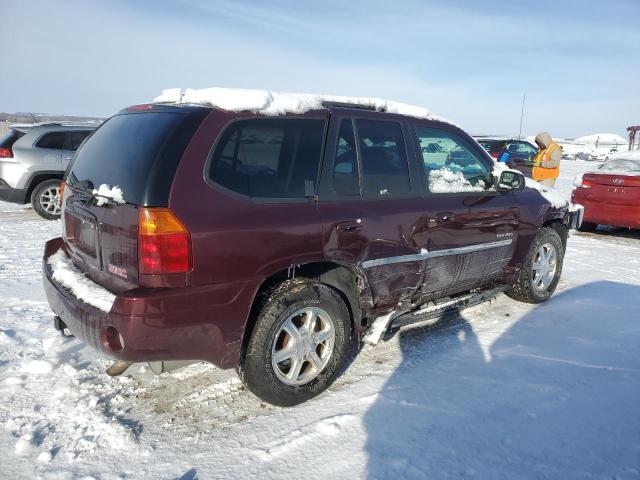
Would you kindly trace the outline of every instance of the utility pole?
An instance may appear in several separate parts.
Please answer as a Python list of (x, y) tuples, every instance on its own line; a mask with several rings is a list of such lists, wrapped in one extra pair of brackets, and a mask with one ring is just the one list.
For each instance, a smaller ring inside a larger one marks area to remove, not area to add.
[(523, 95), (521, 111), (520, 125), (519, 130), (518, 140), (521, 140), (522, 128), (523, 118), (525, 101), (526, 97), (526, 93), (523, 94)]

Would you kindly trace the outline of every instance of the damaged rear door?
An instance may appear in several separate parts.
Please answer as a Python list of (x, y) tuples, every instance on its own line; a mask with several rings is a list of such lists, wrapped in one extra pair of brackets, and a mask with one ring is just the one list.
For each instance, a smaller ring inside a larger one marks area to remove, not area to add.
[(424, 200), (415, 192), (417, 177), (415, 162), (409, 160), (413, 151), (409, 142), (409, 132), (405, 123), (396, 117), (344, 109), (336, 109), (332, 112), (317, 206), (323, 225), (324, 252), (326, 260), (345, 265), (356, 265), (366, 278), (370, 289), (362, 297), (372, 300), (373, 304), (364, 306), (386, 307), (409, 301), (422, 283), (424, 263), (421, 253), (427, 242), (427, 226), (420, 223)]

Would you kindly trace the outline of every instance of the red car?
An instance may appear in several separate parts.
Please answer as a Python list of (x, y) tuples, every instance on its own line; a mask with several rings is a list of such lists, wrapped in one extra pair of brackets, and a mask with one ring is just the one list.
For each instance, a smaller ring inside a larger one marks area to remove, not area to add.
[(575, 185), (572, 195), (573, 202), (584, 206), (584, 220), (580, 230), (585, 231), (594, 231), (599, 223), (619, 227), (640, 228), (640, 155), (632, 153), (616, 158), (605, 163), (596, 171), (586, 173), (576, 178)]
[[(568, 229), (577, 226), (580, 218), (565, 206), (554, 206), (538, 190), (526, 188), (519, 172), (498, 170), (490, 156), (466, 133), (453, 125), (427, 118), (386, 112), (380, 107), (324, 103), (316, 109), (277, 115), (256, 109), (238, 112), (187, 104), (155, 104), (130, 107), (103, 123), (79, 150), (66, 175), (62, 201), (63, 235), (46, 243), (43, 266), (45, 290), (59, 330), (68, 331), (118, 361), (107, 373), (120, 374), (133, 362), (206, 360), (222, 368), (237, 368), (243, 383), (261, 398), (276, 405), (294, 405), (315, 396), (332, 383), (349, 351), (349, 343), (365, 333), (423, 320), (427, 314), (454, 306), (465, 306), (498, 287), (519, 301), (538, 303), (550, 298), (560, 278)], [(425, 153), (420, 147), (434, 144), (439, 148)], [(428, 308), (439, 298), (438, 309)]]

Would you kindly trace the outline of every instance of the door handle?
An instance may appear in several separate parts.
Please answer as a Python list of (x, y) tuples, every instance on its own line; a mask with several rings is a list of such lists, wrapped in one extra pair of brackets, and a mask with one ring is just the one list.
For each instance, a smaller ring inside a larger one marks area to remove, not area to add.
[(439, 212), (441, 213), (437, 213), (435, 219), (437, 223), (445, 223), (449, 222), (453, 220), (454, 214), (453, 212)]
[(351, 233), (356, 232), (362, 229), (362, 219), (355, 219), (357, 220), (343, 222), (339, 223), (336, 228), (339, 233)]

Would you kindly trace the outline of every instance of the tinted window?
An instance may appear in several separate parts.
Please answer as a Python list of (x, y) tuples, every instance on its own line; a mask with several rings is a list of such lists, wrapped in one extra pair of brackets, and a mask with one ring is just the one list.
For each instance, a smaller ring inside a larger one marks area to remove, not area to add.
[(239, 121), (231, 125), (225, 132), (214, 153), (210, 169), (210, 178), (220, 185), (241, 194), (252, 197), (275, 198), (301, 198), (314, 194), (318, 169), (324, 136), (324, 121), (307, 119), (261, 119), (255, 120)]
[(515, 142), (508, 144), (507, 149), (509, 152), (521, 154), (526, 155), (534, 155), (537, 153), (537, 149), (525, 142)]
[(497, 152), (506, 148), (506, 145), (504, 141), (490, 140), (483, 140), (478, 142), (485, 150), (491, 153)]
[(333, 184), (334, 190), (337, 194), (346, 195), (359, 195), (359, 184), (357, 158), (357, 153), (352, 121), (349, 119), (342, 119), (340, 125), (333, 170)]
[(65, 141), (66, 132), (52, 132), (46, 134), (38, 140), (35, 146), (39, 148), (54, 149), (63, 149)]
[(381, 196), (396, 195), (410, 192), (410, 183), (406, 150), (401, 125), (395, 122), (367, 120), (356, 120), (361, 159), (363, 190), (364, 195)]
[(0, 139), (0, 148), (11, 148), (16, 141), (25, 134), (16, 130), (10, 130), (7, 134)]
[(416, 131), (421, 150), (427, 177), (429, 191), (436, 193), (448, 193), (485, 190), (491, 186), (491, 166), (471, 146), (468, 142), (457, 134), (446, 131), (417, 126)]
[(126, 202), (154, 206), (163, 206), (167, 204), (170, 187), (180, 159), (191, 137), (206, 114), (206, 109), (181, 112), (160, 112), (121, 114), (112, 117), (99, 127), (78, 151), (68, 175), (68, 181), (72, 186), (84, 181), (90, 182), (89, 188), (98, 188), (102, 183), (122, 188)]
[(80, 145), (84, 140), (91, 132), (89, 131), (69, 131), (69, 141), (68, 148), (72, 151), (76, 151)]

